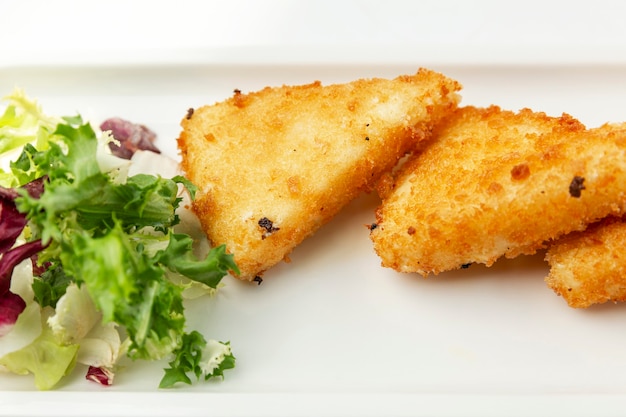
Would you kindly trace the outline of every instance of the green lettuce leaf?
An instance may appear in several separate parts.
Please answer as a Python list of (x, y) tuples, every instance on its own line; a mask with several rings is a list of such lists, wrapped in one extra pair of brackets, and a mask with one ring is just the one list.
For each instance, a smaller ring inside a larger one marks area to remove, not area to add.
[(32, 286), (35, 300), (43, 307), (50, 306), (54, 308), (60, 298), (64, 295), (67, 288), (72, 282), (72, 279), (65, 274), (62, 265), (58, 264), (53, 264), (42, 273), (42, 275), (33, 279)]
[(171, 270), (196, 281), (200, 282), (212, 288), (217, 288), (223, 276), (231, 270), (237, 273), (239, 272), (232, 255), (226, 253), (226, 246), (222, 245), (212, 249), (204, 260), (198, 261), (193, 254), (193, 241), (189, 236), (181, 234), (171, 234), (167, 249), (158, 254), (159, 261)]
[(104, 322), (114, 322), (124, 326), (131, 340), (129, 351), (130, 357), (144, 359), (159, 359), (168, 354), (179, 345), (185, 324), (181, 292), (183, 290), (165, 279), (163, 269), (142, 248), (140, 235), (132, 235), (135, 239), (123, 232), (118, 222), (105, 236), (93, 237), (86, 233), (75, 234), (60, 255), (66, 271), (78, 282), (84, 283), (96, 305), (102, 313)]
[(46, 115), (37, 103), (27, 98), (23, 90), (19, 89), (15, 89), (11, 94), (2, 98), (10, 103), (9, 104), (0, 118), (0, 155), (13, 150), (18, 149), (28, 143), (36, 143), (40, 149), (45, 148), (52, 131), (60, 119)]
[(75, 364), (77, 353), (79, 348), (78, 344), (63, 345), (58, 342), (54, 336), (51, 329), (47, 326), (43, 324), (41, 335), (28, 345), (23, 348), (0, 357), (0, 364), (3, 365), (13, 373), (25, 375), (31, 372), (34, 376), (36, 387), (41, 390), (48, 390), (52, 388), (66, 375), (72, 370)]

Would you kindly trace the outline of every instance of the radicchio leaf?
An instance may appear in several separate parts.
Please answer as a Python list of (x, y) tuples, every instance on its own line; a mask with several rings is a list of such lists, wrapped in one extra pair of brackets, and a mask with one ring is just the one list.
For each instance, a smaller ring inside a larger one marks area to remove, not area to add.
[[(0, 256), (12, 248), (27, 222), (25, 215), (19, 212), (16, 207), (15, 199), (20, 195), (16, 189), (0, 187)], [(44, 187), (45, 178), (41, 178), (27, 184), (22, 187), (33, 197), (38, 198), (43, 191)]]
[(40, 240), (36, 240), (16, 247), (6, 252), (0, 259), (0, 337), (8, 333), (13, 327), (17, 319), (26, 307), (26, 303), (19, 295), (12, 293), (9, 289), (14, 268), (22, 261), (34, 255), (44, 248)]
[[(9, 290), (12, 274), (15, 266), (24, 260), (35, 255), (44, 248), (41, 241), (34, 241), (12, 248), (27, 223), (25, 215), (19, 212), (14, 201), (20, 195), (16, 189), (0, 187), (0, 255), (3, 255), (0, 259), (0, 296), (4, 296)], [(21, 187), (26, 190), (31, 196), (37, 198), (42, 194), (46, 178), (42, 177)]]
[(0, 187), (0, 256), (12, 248), (27, 222), (25, 216), (18, 211), (14, 201), (18, 194), (16, 190), (2, 187)]
[(21, 262), (40, 252), (45, 247), (40, 240), (35, 240), (16, 247), (6, 252), (0, 259), (0, 295), (3, 295), (9, 291), (12, 273), (15, 267)]
[(160, 153), (160, 151), (153, 143), (156, 139), (156, 134), (144, 125), (138, 124), (119, 118), (111, 118), (104, 121), (100, 126), (101, 130), (106, 131), (110, 131), (119, 144), (110, 141), (109, 146), (113, 154), (121, 158), (130, 159), (136, 150), (145, 150)]
[[(18, 317), (26, 307), (25, 301), (18, 295), (10, 292), (11, 278), (15, 267), (24, 260), (34, 256), (44, 248), (40, 240), (34, 241), (14, 247), (17, 239), (27, 223), (26, 217), (16, 209), (15, 200), (19, 195), (18, 190), (0, 187), (0, 319), (0, 337), (12, 329)], [(32, 197), (39, 197), (43, 191), (44, 178), (28, 183), (23, 187)]]
[(86, 376), (86, 379), (97, 383), (101, 385), (108, 386), (112, 385), (114, 374), (109, 369), (102, 367), (89, 366)]
[(26, 303), (20, 296), (9, 291), (7, 291), (2, 295), (0, 295), (0, 337), (6, 335), (13, 327), (19, 316), (26, 307)]

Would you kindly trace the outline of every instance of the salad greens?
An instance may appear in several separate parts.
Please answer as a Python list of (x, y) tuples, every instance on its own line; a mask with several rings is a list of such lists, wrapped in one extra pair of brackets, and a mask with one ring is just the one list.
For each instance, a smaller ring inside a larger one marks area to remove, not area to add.
[(177, 213), (183, 189), (193, 198), (196, 188), (180, 175), (169, 179), (145, 174), (127, 175), (129, 162), (110, 154), (108, 143), (115, 140), (109, 131), (97, 132), (79, 116), (58, 118), (44, 114), (37, 103), (27, 98), (20, 89), (5, 98), (9, 103), (0, 119), (0, 265), (0, 366), (18, 374), (33, 373), (38, 389), (52, 389), (78, 362), (90, 366), (86, 377), (107, 385), (111, 383), (119, 359), (167, 360), (169, 365), (159, 386), (165, 388), (180, 383), (192, 383), (190, 376), (200, 380), (222, 375), (236, 363), (228, 342), (207, 341), (198, 331), (187, 331), (182, 291), (192, 283), (214, 291), (229, 271), (238, 271), (232, 257), (223, 246), (212, 248), (203, 260), (195, 257), (192, 237), (173, 231), (180, 219)]

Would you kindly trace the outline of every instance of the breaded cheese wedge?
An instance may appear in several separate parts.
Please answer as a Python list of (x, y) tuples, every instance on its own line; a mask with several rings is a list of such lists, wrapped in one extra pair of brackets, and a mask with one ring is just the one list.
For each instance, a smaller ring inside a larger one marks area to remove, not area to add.
[(556, 294), (562, 296), (569, 306), (575, 308), (586, 308), (592, 305), (608, 302), (626, 301), (626, 219), (610, 216), (590, 226), (584, 231), (568, 234), (551, 245), (546, 254), (546, 259), (550, 266), (550, 271), (546, 281), (547, 285), (554, 290)]
[(421, 69), (414, 75), (400, 76), (394, 79), (361, 79), (349, 83), (324, 86), (319, 82), (298, 86), (267, 87), (257, 92), (243, 94), (238, 91), (228, 100), (189, 111), (181, 123), (182, 129), (178, 142), (182, 158), (182, 167), (189, 179), (199, 187), (193, 206), (212, 245), (225, 244), (240, 269), (240, 279), (252, 280), (283, 259), (301, 242), (328, 221), (361, 192), (370, 191), (381, 175), (391, 169), (396, 162), (428, 135), (434, 123), (452, 112), (459, 102), (460, 83), (427, 69)]
[(496, 106), (487, 108), (461, 107), (433, 131), (433, 138), (423, 150), (404, 165), (376, 214), (376, 225), (372, 225), (371, 238), (384, 266), (405, 272), (416, 272), (425, 276), (468, 266), (472, 263), (491, 264), (502, 256), (512, 258), (521, 254), (533, 254), (548, 242), (569, 232), (584, 229), (587, 225), (608, 215), (622, 213), (626, 205), (626, 131), (608, 126), (590, 130), (570, 116), (552, 117), (526, 109), (517, 112), (505, 111)]

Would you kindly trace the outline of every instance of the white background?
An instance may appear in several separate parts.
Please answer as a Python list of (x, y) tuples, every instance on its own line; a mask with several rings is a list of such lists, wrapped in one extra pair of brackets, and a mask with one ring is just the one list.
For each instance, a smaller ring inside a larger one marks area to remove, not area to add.
[(61, 1), (3, 0), (0, 5), (0, 63), (6, 65), (39, 59), (80, 60), (77, 56), (89, 57), (124, 56), (128, 51), (165, 49), (172, 50), (251, 46), (394, 47), (411, 46), (434, 47), (461, 46), (475, 48), (498, 46), (508, 48), (521, 47), (547, 49), (555, 53), (561, 48), (593, 55), (594, 49), (611, 50), (615, 60), (622, 60), (624, 55), (617, 50), (626, 46), (626, 35), (624, 21), (625, 3), (621, 1), (543, 1), (451, 0), (409, 1), (385, 0), (343, 1), (339, 0), (211, 1), (188, 0), (166, 1), (111, 0), (107, 1), (65, 0)]

